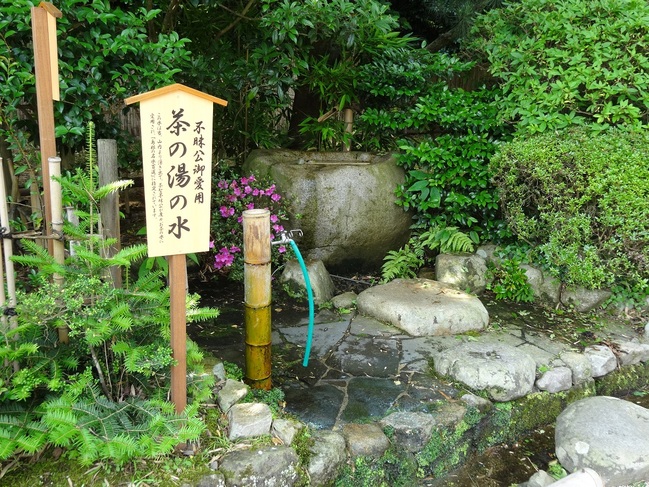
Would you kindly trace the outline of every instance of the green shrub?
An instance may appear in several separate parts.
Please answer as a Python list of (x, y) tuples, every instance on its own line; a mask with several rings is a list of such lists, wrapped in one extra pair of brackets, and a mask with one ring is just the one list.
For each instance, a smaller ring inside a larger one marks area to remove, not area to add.
[(517, 130), (528, 134), (587, 124), (595, 131), (622, 125), (637, 128), (646, 126), (649, 101), (649, 48), (647, 42), (649, 34), (649, 3), (640, 0), (523, 0), (506, 4), (504, 8), (490, 10), (476, 19), (474, 30), (475, 40), (471, 46), (485, 55), (490, 64), (490, 72), (501, 80), (502, 96), (497, 100), (504, 120), (517, 123)]
[(492, 281), (488, 283), (487, 288), (493, 291), (497, 299), (511, 300), (517, 302), (532, 302), (534, 299), (533, 291), (528, 281), (526, 273), (520, 266), (520, 261), (513, 259), (504, 259), (499, 267), (495, 267), (489, 270), (490, 277)]
[[(87, 465), (97, 460), (106, 460), (121, 464), (134, 458), (153, 457), (170, 453), (177, 444), (198, 439), (205, 426), (198, 416), (199, 403), (211, 394), (212, 376), (202, 374), (202, 353), (192, 341), (187, 342), (187, 368), (193, 378), (188, 382), (189, 406), (179, 414), (167, 399), (171, 366), (174, 362), (170, 345), (170, 306), (169, 291), (160, 272), (151, 272), (131, 281), (129, 268), (146, 254), (146, 245), (126, 247), (110, 258), (103, 256), (106, 247), (114, 244), (114, 239), (103, 240), (92, 232), (99, 199), (121, 184), (95, 188), (92, 177), (79, 173), (60, 180), (67, 199), (78, 202), (72, 195), (83, 194), (85, 204), (77, 210), (81, 221), (77, 228), (67, 221), (63, 226), (66, 237), (75, 240), (74, 252), (60, 264), (43, 248), (32, 241), (22, 241), (24, 255), (13, 257), (15, 261), (32, 269), (34, 289), (18, 295), (15, 309), (3, 308), (4, 315), (11, 315), (11, 326), (0, 327), (0, 461), (17, 454), (35, 454), (49, 445), (63, 447), (67, 456)], [(198, 307), (198, 297), (187, 296), (187, 322), (215, 318), (219, 310)], [(118, 267), (128, 275), (124, 287), (117, 288), (104, 277), (110, 267)], [(69, 343), (59, 342), (57, 329), (68, 328)], [(51, 281), (54, 274), (62, 279), (63, 285)]]
[(409, 114), (409, 120), (414, 126), (428, 131), (428, 135), (400, 140), (397, 147), (401, 150), (398, 156), (398, 163), (406, 170), (406, 183), (397, 190), (398, 203), (406, 209), (415, 209), (415, 226), (424, 228), (432, 225), (455, 226), (475, 231), (484, 239), (495, 237), (505, 237), (499, 214), (497, 195), (490, 181), (491, 177), (488, 168), (489, 157), (496, 151), (496, 140), (504, 135), (504, 128), (497, 123), (496, 110), (492, 102), (493, 93), (489, 91), (467, 92), (460, 89), (449, 89), (445, 86), (439, 86), (428, 95), (421, 98)]
[(517, 139), (501, 147), (501, 151), (492, 159), (494, 181), (500, 193), (502, 206), (510, 227), (519, 238), (535, 247), (531, 258), (541, 263), (564, 282), (591, 288), (627, 284), (630, 288), (647, 287), (646, 280), (649, 275), (649, 134), (613, 130), (605, 134), (594, 135), (586, 129), (574, 129), (569, 131)]

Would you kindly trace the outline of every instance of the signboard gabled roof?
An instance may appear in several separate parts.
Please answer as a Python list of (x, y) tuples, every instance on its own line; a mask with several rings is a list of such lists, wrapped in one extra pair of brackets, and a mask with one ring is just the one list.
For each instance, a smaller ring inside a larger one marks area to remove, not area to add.
[(133, 96), (126, 99), (125, 102), (127, 105), (151, 99), (169, 93), (176, 91), (181, 91), (223, 106), (227, 106), (227, 101), (221, 99), (186, 86), (182, 84), (177, 83), (154, 90)]

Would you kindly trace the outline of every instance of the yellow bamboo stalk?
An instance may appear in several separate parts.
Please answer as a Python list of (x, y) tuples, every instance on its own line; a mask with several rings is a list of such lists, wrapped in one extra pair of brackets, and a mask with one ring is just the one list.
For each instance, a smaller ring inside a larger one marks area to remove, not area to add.
[(245, 344), (245, 369), (246, 381), (252, 388), (269, 390), (272, 384), (271, 373), (271, 253), (270, 228), (270, 210), (254, 209), (243, 212), (244, 268)]

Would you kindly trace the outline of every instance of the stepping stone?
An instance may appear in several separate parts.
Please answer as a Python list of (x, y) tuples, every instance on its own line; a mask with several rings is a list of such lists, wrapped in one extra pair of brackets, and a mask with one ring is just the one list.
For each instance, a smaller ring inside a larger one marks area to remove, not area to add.
[(481, 330), (488, 324), (489, 318), (487, 310), (477, 297), (448, 287), (436, 281), (425, 279), (396, 279), (388, 283), (372, 287), (359, 294), (357, 301), (357, 310), (362, 314), (393, 325), (414, 336), (442, 335), (457, 334), (473, 330)]
[(353, 376), (390, 377), (398, 374), (399, 360), (400, 356), (397, 341), (393, 339), (350, 337), (337, 348), (327, 363), (330, 367), (340, 370), (346, 374)]
[(297, 471), (299, 459), (293, 448), (286, 446), (278, 446), (276, 447), (265, 447), (249, 450), (242, 450), (226, 453), (220, 461), (220, 471), (226, 479), (226, 485), (256, 486), (269, 485), (290, 487), (296, 484), (299, 477)]
[(390, 446), (390, 441), (381, 428), (375, 424), (345, 424), (342, 431), (350, 456), (354, 458), (361, 456), (376, 458), (380, 458)]

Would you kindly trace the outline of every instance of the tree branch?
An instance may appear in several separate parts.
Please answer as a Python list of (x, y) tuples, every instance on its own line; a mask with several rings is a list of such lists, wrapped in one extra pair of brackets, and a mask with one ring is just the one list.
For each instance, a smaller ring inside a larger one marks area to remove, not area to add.
[(245, 7), (243, 9), (241, 13), (235, 12), (221, 4), (218, 5), (237, 17), (227, 26), (215, 35), (215, 40), (219, 40), (223, 36), (231, 30), (243, 20), (255, 20), (246, 16), (247, 13), (252, 7), (255, 4), (256, 0), (249, 0)]

